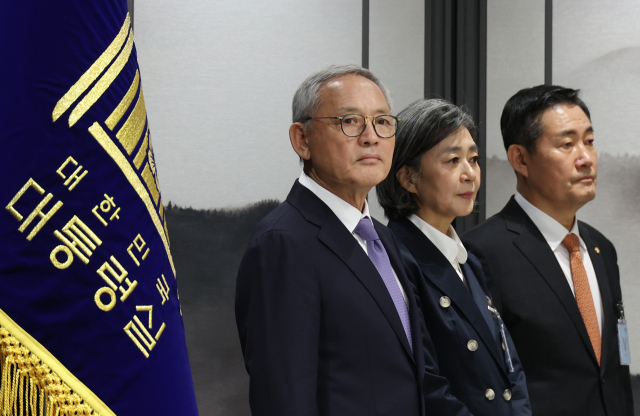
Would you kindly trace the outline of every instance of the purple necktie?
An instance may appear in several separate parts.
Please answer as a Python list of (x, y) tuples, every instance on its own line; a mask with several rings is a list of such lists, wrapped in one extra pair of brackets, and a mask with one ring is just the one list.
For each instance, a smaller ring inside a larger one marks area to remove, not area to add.
[(368, 217), (363, 217), (353, 231), (365, 240), (367, 245), (368, 256), (378, 271), (392, 299), (398, 313), (412, 351), (412, 339), (408, 309), (399, 286), (399, 284), (395, 277), (386, 251), (371, 221)]

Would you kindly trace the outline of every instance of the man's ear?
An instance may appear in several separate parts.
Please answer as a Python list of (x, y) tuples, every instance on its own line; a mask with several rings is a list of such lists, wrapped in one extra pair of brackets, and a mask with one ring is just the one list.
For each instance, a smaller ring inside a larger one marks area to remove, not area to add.
[(507, 153), (508, 159), (513, 169), (519, 174), (526, 178), (528, 177), (528, 169), (527, 162), (529, 159), (529, 154), (527, 150), (521, 145), (513, 144), (508, 148)]
[(310, 160), (311, 155), (305, 131), (306, 130), (304, 124), (299, 122), (291, 124), (289, 131), (290, 138), (291, 144), (294, 150), (299, 156), (302, 160)]
[(403, 188), (404, 188), (411, 193), (417, 194), (415, 179), (416, 180), (415, 170), (405, 165), (400, 168), (396, 174), (396, 178)]

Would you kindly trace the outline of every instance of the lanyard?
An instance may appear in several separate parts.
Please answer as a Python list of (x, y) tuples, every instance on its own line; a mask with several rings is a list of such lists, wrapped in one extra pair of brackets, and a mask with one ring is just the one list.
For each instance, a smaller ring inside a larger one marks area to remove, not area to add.
[[(507, 342), (505, 326), (498, 311), (490, 305), (488, 305), (488, 308), (491, 313), (495, 315), (499, 323), (503, 349), (505, 354), (505, 361), (507, 366), (510, 373), (515, 371), (514, 369), (510, 353), (509, 346)], [(490, 301), (488, 297), (486, 298)]]

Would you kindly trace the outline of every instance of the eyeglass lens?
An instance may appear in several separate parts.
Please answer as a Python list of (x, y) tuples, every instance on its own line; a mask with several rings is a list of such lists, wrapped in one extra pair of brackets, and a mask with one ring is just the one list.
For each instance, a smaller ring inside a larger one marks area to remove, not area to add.
[[(366, 126), (364, 116), (356, 114), (350, 114), (344, 116), (341, 121), (342, 129), (345, 135), (352, 137), (356, 137), (363, 133)], [(388, 138), (394, 136), (396, 129), (396, 120), (393, 116), (383, 115), (373, 118), (373, 126), (376, 133), (383, 138)]]

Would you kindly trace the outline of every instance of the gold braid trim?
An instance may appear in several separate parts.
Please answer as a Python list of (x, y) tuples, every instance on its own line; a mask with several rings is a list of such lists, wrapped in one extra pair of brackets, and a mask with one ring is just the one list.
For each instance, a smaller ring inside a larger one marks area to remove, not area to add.
[(77, 415), (116, 416), (115, 413), (65, 367), (42, 345), (8, 316), (4, 311), (0, 308), (0, 416), (66, 416)]
[(3, 416), (46, 416), (99, 415), (92, 408), (65, 383), (45, 364), (25, 347), (3, 327), (0, 326), (0, 410)]

